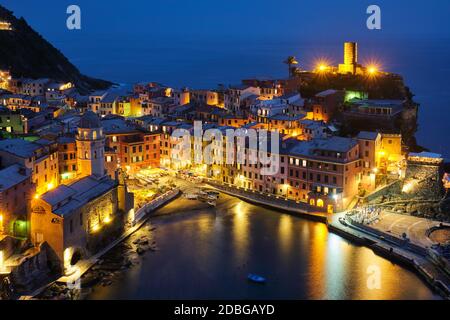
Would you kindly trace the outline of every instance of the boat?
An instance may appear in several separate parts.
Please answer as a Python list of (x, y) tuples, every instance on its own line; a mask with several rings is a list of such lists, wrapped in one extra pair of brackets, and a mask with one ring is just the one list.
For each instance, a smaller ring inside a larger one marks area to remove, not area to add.
[(219, 199), (219, 192), (215, 191), (206, 191), (206, 193), (207, 193), (209, 197), (213, 197), (217, 199), (218, 197)]
[(198, 199), (198, 195), (196, 194), (185, 194), (185, 198), (190, 200), (194, 200)]
[(206, 202), (208, 203), (208, 204), (215, 207), (216, 205), (216, 201), (211, 200)]
[(264, 277), (256, 275), (257, 274), (248, 274), (248, 280), (256, 283), (261, 283), (261, 284), (266, 282), (266, 279)]

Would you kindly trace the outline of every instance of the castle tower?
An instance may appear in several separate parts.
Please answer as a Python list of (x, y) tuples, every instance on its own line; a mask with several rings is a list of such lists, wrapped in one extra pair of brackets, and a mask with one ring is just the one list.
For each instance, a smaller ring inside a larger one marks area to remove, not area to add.
[(344, 45), (344, 64), (349, 65), (356, 65), (357, 63), (357, 43), (355, 42), (345, 42)]
[(339, 64), (338, 68), (339, 73), (344, 74), (356, 74), (357, 68), (357, 43), (355, 42), (345, 42), (344, 45), (344, 62), (343, 64)]
[(86, 176), (93, 175), (99, 178), (105, 176), (104, 155), (105, 138), (104, 136), (100, 121), (97, 115), (91, 111), (87, 111), (81, 118), (78, 127), (78, 133), (76, 138), (77, 154), (77, 170), (78, 176)]

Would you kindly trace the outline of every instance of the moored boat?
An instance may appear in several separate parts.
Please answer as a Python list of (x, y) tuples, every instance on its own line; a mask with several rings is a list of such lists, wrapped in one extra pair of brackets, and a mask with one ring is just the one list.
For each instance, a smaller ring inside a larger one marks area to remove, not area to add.
[(247, 278), (249, 279), (247, 280), (257, 283), (265, 283), (266, 281), (266, 279), (264, 277), (254, 274), (249, 273)]

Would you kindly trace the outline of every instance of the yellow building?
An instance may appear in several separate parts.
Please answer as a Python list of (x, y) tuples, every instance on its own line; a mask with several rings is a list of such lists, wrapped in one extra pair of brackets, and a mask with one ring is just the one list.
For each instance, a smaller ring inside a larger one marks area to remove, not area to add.
[(134, 196), (127, 191), (124, 175), (117, 171), (114, 180), (106, 175), (104, 151), (105, 147), (105, 138), (98, 116), (91, 111), (87, 111), (80, 119), (76, 140), (77, 158), (77, 179), (69, 184), (60, 186), (34, 198), (32, 202), (31, 223), (31, 241), (37, 247), (46, 241), (56, 255), (55, 263), (62, 267), (69, 274), (74, 261), (73, 257), (86, 258), (103, 247), (104, 243), (111, 240), (112, 235), (123, 231), (123, 227), (130, 211), (134, 206)]

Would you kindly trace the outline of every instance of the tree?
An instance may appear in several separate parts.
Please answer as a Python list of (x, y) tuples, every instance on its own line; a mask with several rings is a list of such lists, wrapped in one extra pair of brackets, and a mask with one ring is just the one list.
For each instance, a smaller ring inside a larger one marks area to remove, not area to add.
[(283, 62), (288, 65), (288, 75), (290, 79), (292, 71), (291, 69), (293, 65), (297, 65), (298, 63), (298, 62), (295, 57), (296, 56), (290, 56)]

